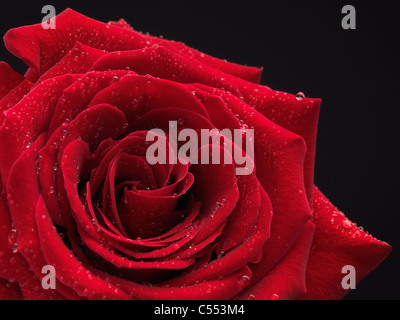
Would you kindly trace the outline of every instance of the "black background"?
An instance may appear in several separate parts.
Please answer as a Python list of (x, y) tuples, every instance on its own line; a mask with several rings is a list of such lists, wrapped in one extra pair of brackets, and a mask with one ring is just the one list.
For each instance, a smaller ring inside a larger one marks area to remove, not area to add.
[[(40, 9), (47, 4), (54, 5), (58, 13), (69, 7), (86, 15), (104, 22), (123, 18), (137, 30), (184, 42), (188, 45), (212, 55), (238, 63), (264, 67), (263, 83), (277, 90), (295, 93), (302, 91), (308, 96), (322, 98), (317, 149), (315, 183), (328, 198), (353, 221), (377, 238), (386, 241), (394, 247), (389, 257), (378, 269), (368, 276), (345, 299), (400, 299), (400, 271), (399, 202), (400, 198), (399, 177), (399, 131), (398, 110), (400, 106), (399, 87), (399, 51), (396, 47), (400, 39), (399, 14), (394, 1), (381, 1), (368, 4), (364, 1), (262, 1), (244, 0), (239, 2), (173, 1), (83, 1), (32, 1), (28, 2), (12, 1), (3, 2), (0, 12), (0, 34), (4, 35), (9, 28), (41, 22), (43, 15)], [(342, 30), (342, 7), (348, 4), (355, 6), (357, 14), (357, 30)], [(6, 61), (21, 74), (26, 70), (24, 64), (14, 57), (1, 44), (0, 49), (0, 60)]]

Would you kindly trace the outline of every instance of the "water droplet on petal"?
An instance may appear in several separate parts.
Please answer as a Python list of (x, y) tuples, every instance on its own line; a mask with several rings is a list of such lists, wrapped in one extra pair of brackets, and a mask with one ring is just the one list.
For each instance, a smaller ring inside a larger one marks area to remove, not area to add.
[(18, 245), (19, 244), (15, 243), (11, 246), (11, 249), (13, 253), (17, 253), (18, 251)]
[(272, 294), (270, 298), (272, 300), (279, 300), (280, 298), (278, 294)]
[(303, 100), (305, 98), (305, 94), (302, 92), (300, 92), (296, 94), (296, 99), (299, 101)]
[(352, 222), (346, 219), (342, 221), (342, 227), (346, 229), (348, 229), (352, 228), (353, 225)]
[(9, 244), (11, 245), (15, 243), (17, 236), (17, 230), (15, 229), (11, 229), (9, 234), (8, 237)]
[(247, 286), (250, 282), (250, 277), (248, 275), (245, 275), (241, 276), (238, 280), (239, 284), (242, 286)]

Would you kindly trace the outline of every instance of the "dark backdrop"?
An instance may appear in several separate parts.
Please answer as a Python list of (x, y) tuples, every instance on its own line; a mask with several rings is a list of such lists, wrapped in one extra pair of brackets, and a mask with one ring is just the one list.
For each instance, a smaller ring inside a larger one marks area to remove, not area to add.
[[(9, 1), (2, 3), (0, 14), (0, 34), (4, 35), (9, 28), (41, 22), (43, 15), (41, 11), (42, 5), (53, 4), (59, 13), (67, 7), (102, 21), (117, 20), (122, 17), (138, 30), (180, 41), (205, 52), (233, 62), (264, 67), (263, 83), (275, 89), (292, 93), (303, 92), (308, 96), (322, 98), (317, 150), (315, 182), (330, 200), (352, 220), (376, 237), (389, 243), (394, 247), (391, 255), (377, 270), (368, 276), (345, 299), (400, 299), (399, 176), (399, 123), (397, 113), (399, 106), (399, 50), (395, 47), (399, 40), (399, 20), (394, 1), (379, 1), (371, 5), (363, 1), (286, 1), (260, 1), (244, 0), (240, 2), (170, 1), (106, 1), (106, 5), (99, 1), (29, 1)], [(342, 15), (341, 10), (345, 4), (353, 4), (357, 11), (357, 30), (343, 30), (341, 26)], [(24, 72), (26, 67), (0, 45), (0, 59), (9, 62), (17, 71)]]

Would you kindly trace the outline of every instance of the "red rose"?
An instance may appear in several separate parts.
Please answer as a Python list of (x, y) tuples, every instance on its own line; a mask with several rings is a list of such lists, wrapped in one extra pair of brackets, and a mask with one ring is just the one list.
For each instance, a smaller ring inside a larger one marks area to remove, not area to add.
[[(41, 24), (9, 30), (4, 39), (9, 51), (24, 61), (30, 67), (23, 78), (4, 63), (0, 63), (0, 171), (1, 175), (0, 220), (0, 299), (339, 299), (348, 292), (342, 285), (342, 268), (347, 265), (355, 267), (358, 281), (378, 266), (391, 250), (389, 245), (373, 238), (348, 220), (313, 185), (315, 143), (320, 100), (279, 92), (259, 84), (261, 69), (234, 64), (214, 58), (189, 48), (183, 44), (146, 35), (135, 31), (123, 20), (106, 24), (90, 19), (68, 9), (56, 17), (57, 29), (43, 29)], [(254, 129), (254, 171), (248, 175), (235, 175), (235, 164), (149, 164), (145, 156), (149, 143), (146, 139), (146, 131), (156, 128), (167, 130), (169, 121), (176, 121), (180, 129)], [(56, 289), (45, 289), (42, 285), (44, 265), (55, 267)]]

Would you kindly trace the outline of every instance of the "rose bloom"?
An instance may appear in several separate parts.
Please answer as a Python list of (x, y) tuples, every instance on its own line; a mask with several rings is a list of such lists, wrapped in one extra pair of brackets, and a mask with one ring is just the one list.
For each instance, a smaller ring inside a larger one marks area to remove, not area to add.
[[(360, 229), (333, 206), (313, 184), (315, 147), (320, 100), (273, 90), (259, 83), (262, 69), (239, 65), (209, 56), (180, 43), (136, 32), (123, 20), (106, 24), (89, 18), (71, 10), (67, 10), (56, 17), (56, 29), (45, 29), (39, 24), (9, 30), (4, 39), (7, 49), (30, 67), (23, 77), (15, 72), (3, 61), (0, 65), (0, 190), (0, 299), (341, 299), (350, 290), (342, 286), (343, 266), (354, 266), (358, 282), (379, 265), (392, 248)], [(146, 132), (155, 128), (168, 129), (169, 121), (177, 121), (178, 129), (254, 129), (254, 171), (248, 175), (235, 175), (236, 164), (148, 164), (145, 153), (151, 143), (146, 140)], [(56, 289), (44, 286), (45, 266), (55, 267)]]

